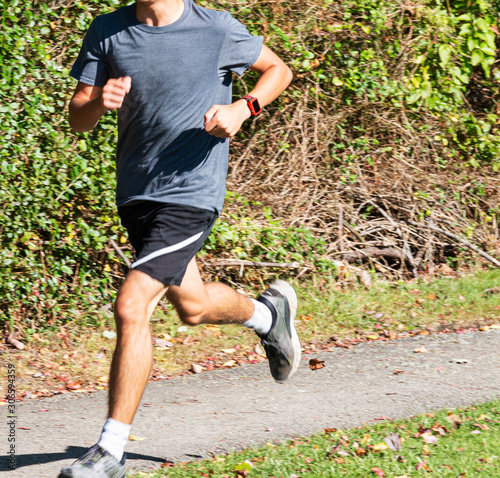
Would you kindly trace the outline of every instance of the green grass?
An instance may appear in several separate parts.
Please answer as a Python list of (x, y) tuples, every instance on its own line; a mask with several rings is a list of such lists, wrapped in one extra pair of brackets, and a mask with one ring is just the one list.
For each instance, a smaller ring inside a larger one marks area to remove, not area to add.
[(380, 282), (375, 284), (369, 291), (361, 287), (344, 290), (337, 290), (334, 284), (321, 284), (317, 287), (299, 287), (299, 313), (308, 316), (303, 318), (307, 325), (299, 327), (304, 341), (324, 339), (329, 335), (349, 336), (356, 331), (362, 334), (380, 332), (381, 328), (397, 332), (430, 327), (437, 329), (477, 326), (497, 322), (500, 317), (500, 293), (485, 295), (485, 290), (500, 286), (500, 270), (483, 270), (461, 277), (444, 277), (431, 282), (418, 281), (395, 283)]
[[(310, 478), (331, 478), (340, 476), (365, 478), (377, 476), (373, 468), (381, 469), (384, 474), (378, 476), (414, 478), (422, 476), (434, 476), (454, 478), (495, 478), (500, 477), (500, 401), (493, 401), (489, 403), (452, 411), (446, 410), (421, 415), (404, 420), (370, 424), (351, 430), (327, 430), (323, 433), (307, 438), (300, 438), (281, 443), (269, 443), (265, 446), (214, 458), (206, 461), (181, 464), (155, 472), (140, 473), (133, 476), (181, 478), (195, 477), (228, 478), (243, 476), (250, 478), (287, 478), (291, 477)], [(402, 442), (401, 448), (395, 452), (384, 445), (384, 440), (390, 433), (399, 434)], [(421, 434), (428, 428), (430, 434), (438, 439), (435, 444), (426, 444)], [(457, 415), (461, 423), (458, 427), (453, 423)], [(357, 452), (357, 445), (364, 451)]]

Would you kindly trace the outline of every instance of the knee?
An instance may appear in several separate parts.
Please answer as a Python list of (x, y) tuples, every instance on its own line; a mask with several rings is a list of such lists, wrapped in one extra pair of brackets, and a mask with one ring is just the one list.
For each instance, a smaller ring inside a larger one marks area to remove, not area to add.
[(148, 329), (148, 321), (145, 307), (141, 307), (133, 297), (119, 296), (118, 297), (114, 305), (114, 316), (118, 334), (129, 333), (136, 333), (142, 329)]

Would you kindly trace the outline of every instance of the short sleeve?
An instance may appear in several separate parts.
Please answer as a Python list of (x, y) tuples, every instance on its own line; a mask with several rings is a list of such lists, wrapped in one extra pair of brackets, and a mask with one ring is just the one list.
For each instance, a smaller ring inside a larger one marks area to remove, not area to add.
[(90, 85), (101, 87), (105, 85), (109, 78), (109, 74), (106, 61), (103, 52), (102, 45), (99, 39), (97, 24), (97, 19), (94, 19), (85, 36), (78, 56), (69, 74), (77, 80)]
[(219, 70), (231, 71), (241, 76), (247, 69), (253, 65), (258, 58), (261, 52), (263, 43), (263, 37), (251, 35), (243, 24), (234, 18), (228, 13), (224, 11), (223, 24), (225, 31), (225, 37), (219, 59)]

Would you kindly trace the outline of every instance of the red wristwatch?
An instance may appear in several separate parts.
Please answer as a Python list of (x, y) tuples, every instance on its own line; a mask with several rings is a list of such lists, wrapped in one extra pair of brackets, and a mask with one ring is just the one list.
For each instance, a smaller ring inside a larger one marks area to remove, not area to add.
[(255, 98), (249, 95), (246, 95), (241, 98), (246, 100), (252, 116), (257, 116), (261, 111), (262, 110), (260, 106), (259, 101)]

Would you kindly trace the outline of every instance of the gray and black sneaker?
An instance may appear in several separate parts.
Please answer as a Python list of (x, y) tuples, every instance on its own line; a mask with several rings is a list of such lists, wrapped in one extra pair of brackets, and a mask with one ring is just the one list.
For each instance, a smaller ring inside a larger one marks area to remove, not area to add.
[(301, 347), (295, 327), (295, 317), (297, 309), (297, 296), (293, 287), (286, 282), (281, 280), (277, 280), (270, 285), (271, 286), (256, 299), (264, 304), (271, 310), (273, 323), (270, 331), (264, 335), (258, 334), (264, 347), (269, 363), (271, 374), (275, 380), (281, 382), (286, 380), (292, 376), (297, 370), (299, 366), (301, 357)]
[(62, 468), (58, 478), (125, 478), (126, 474), (125, 459), (125, 454), (119, 463), (114, 456), (96, 444), (70, 466)]

